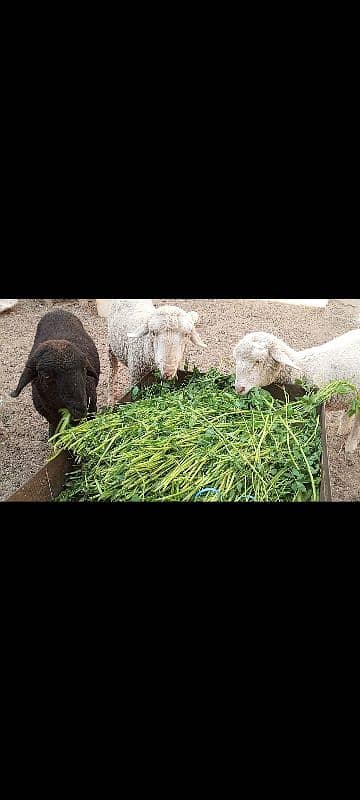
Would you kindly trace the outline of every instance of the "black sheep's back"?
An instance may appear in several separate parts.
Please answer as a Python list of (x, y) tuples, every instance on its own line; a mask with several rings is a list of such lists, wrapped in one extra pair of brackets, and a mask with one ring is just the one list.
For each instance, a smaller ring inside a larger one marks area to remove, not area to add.
[(33, 350), (37, 348), (40, 343), (51, 340), (65, 340), (77, 346), (88, 358), (95, 371), (100, 375), (100, 361), (97, 349), (93, 340), (86, 331), (80, 319), (74, 313), (64, 310), (55, 310), (47, 313), (39, 321), (34, 341)]
[(71, 312), (64, 310), (55, 310), (45, 314), (39, 322), (36, 333), (35, 344), (37, 340), (42, 341), (55, 339), (65, 339), (77, 345), (80, 334), (80, 339), (85, 336), (91, 340), (86, 332), (80, 319)]

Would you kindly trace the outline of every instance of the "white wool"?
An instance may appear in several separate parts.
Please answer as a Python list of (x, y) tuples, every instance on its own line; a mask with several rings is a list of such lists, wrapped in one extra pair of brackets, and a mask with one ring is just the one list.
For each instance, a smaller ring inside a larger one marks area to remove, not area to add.
[[(290, 383), (297, 379), (302, 379), (311, 384), (320, 388), (334, 381), (346, 381), (353, 384), (360, 390), (360, 329), (354, 329), (319, 346), (296, 351), (283, 341), (271, 334), (261, 331), (248, 334), (235, 346), (233, 353), (236, 363), (236, 388), (239, 393), (246, 393), (256, 386), (266, 386), (272, 383)], [(351, 433), (347, 443), (347, 452), (353, 452), (359, 439), (359, 421), (353, 418)]]
[(96, 303), (97, 309), (99, 316), (103, 317), (107, 317), (109, 314), (111, 310), (111, 306), (113, 301), (112, 299), (96, 299)]
[[(249, 334), (240, 341), (234, 351), (234, 356), (238, 366), (244, 355), (251, 365), (256, 359), (266, 366), (266, 377), (273, 378), (268, 383), (285, 379), (289, 381), (298, 378), (302, 378), (315, 385), (321, 387), (335, 380), (345, 380), (353, 383), (360, 388), (360, 329), (356, 329), (321, 345), (299, 351), (293, 349), (282, 340), (267, 332), (257, 332)], [(267, 385), (259, 382), (254, 382), (253, 386)], [(293, 363), (291, 367), (289, 361)]]
[[(187, 312), (176, 306), (164, 306), (156, 308), (151, 299), (114, 299), (108, 317), (108, 338), (110, 349), (110, 360), (111, 368), (115, 374), (114, 357), (129, 368), (132, 384), (137, 383), (146, 375), (158, 367), (161, 371), (166, 369), (173, 373), (183, 368), (185, 348), (188, 339), (199, 346), (206, 347), (194, 329), (199, 315), (195, 312)], [(111, 372), (109, 384), (109, 397), (113, 398), (113, 376)]]
[(12, 308), (18, 303), (18, 299), (0, 299), (0, 313), (1, 313)]

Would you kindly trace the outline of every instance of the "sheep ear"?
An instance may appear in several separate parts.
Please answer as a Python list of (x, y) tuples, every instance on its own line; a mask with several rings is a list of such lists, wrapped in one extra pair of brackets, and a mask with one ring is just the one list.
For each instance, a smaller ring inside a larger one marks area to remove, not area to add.
[(129, 339), (134, 339), (139, 338), (144, 335), (148, 332), (148, 323), (145, 323), (145, 324), (141, 326), (132, 332), (127, 334)]
[(192, 331), (190, 338), (193, 344), (194, 344), (202, 348), (207, 348), (207, 346), (202, 340), (197, 332), (194, 327)]
[(27, 364), (20, 378), (18, 385), (16, 389), (10, 393), (11, 397), (17, 398), (21, 392), (29, 383), (35, 379), (36, 375), (34, 367), (31, 365)]
[(270, 353), (271, 357), (279, 364), (284, 365), (291, 367), (296, 368), (296, 364), (292, 361), (290, 359), (286, 352), (285, 352), (277, 345), (275, 345), (271, 348)]

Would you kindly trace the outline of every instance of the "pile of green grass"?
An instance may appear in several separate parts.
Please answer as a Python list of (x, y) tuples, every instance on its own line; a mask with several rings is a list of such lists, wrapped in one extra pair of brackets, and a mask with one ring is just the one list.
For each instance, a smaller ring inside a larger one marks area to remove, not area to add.
[(234, 390), (234, 376), (224, 376), (214, 368), (204, 375), (196, 370), (188, 375), (185, 384), (159, 382), (145, 389), (133, 389), (133, 399), (137, 401), (106, 410), (75, 427), (69, 427), (66, 416), (52, 441), (55, 454), (70, 449), (78, 466), (68, 477), (66, 487), (56, 501), (126, 502), (130, 501), (267, 502), (318, 501), (321, 478), (321, 438), (318, 405), (333, 394), (350, 390), (348, 384), (336, 383), (318, 393), (308, 390), (306, 395), (291, 402), (284, 392), (284, 402), (276, 400), (264, 389), (253, 390), (245, 397), (237, 396)]

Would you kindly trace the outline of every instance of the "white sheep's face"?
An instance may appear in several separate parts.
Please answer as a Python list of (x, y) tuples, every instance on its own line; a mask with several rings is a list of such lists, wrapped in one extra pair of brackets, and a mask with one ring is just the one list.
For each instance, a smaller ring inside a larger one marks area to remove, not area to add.
[(206, 347), (195, 330), (195, 325), (198, 319), (197, 312), (184, 312), (176, 307), (164, 306), (155, 313), (143, 327), (129, 335), (130, 339), (148, 334), (152, 347), (155, 364), (164, 379), (173, 379), (177, 374), (178, 370), (183, 368), (186, 344), (190, 342), (200, 347)]
[(156, 331), (150, 332), (153, 346), (155, 363), (161, 374), (164, 379), (171, 379), (175, 377), (178, 371), (183, 365), (185, 349), (188, 336), (181, 331), (175, 331), (171, 330), (163, 331)]
[(249, 334), (243, 338), (235, 348), (233, 353), (236, 364), (236, 376), (235, 389), (238, 394), (247, 394), (252, 388), (268, 386), (276, 380), (281, 370), (281, 364), (275, 360), (272, 354), (272, 348), (271, 343), (266, 341), (263, 337), (257, 337), (256, 334)]
[(164, 379), (172, 379), (183, 366), (186, 344), (190, 339), (194, 328), (194, 324), (193, 320), (189, 314), (180, 314), (166, 315), (159, 313), (149, 320), (149, 333), (153, 347), (155, 363), (161, 374)]

